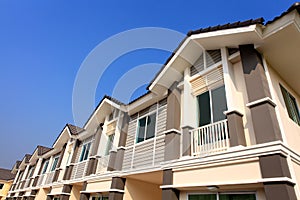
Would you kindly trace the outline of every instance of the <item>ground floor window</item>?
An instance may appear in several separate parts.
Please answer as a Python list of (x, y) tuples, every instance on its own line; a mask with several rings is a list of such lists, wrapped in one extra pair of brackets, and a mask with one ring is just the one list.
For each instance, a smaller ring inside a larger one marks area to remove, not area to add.
[(94, 195), (91, 197), (91, 200), (108, 200), (108, 196)]
[(230, 194), (226, 193), (222, 194), (223, 193), (218, 193), (216, 194), (192, 194), (188, 195), (188, 200), (256, 200), (256, 195), (254, 194)]

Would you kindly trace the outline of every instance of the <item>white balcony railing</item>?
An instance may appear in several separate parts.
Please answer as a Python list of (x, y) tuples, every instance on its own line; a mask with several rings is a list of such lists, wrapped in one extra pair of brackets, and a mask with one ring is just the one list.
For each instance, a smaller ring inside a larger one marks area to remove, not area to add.
[(86, 175), (86, 171), (88, 166), (88, 160), (87, 160), (74, 164), (71, 176), (71, 179), (76, 179), (84, 177)]
[(106, 172), (107, 170), (108, 165), (109, 161), (109, 155), (105, 155), (107, 156), (103, 156), (99, 158), (98, 159), (96, 173), (97, 174)]
[(30, 178), (29, 178), (25, 180), (24, 188), (28, 188), (30, 185)]
[(45, 184), (45, 185), (53, 183), (52, 182), (54, 177), (55, 171), (54, 171), (47, 173)]
[(191, 150), (192, 156), (202, 156), (217, 152), (224, 151), (226, 151), (229, 147), (229, 137), (228, 133), (227, 120), (223, 120), (218, 122), (200, 127), (191, 131)]
[(46, 174), (42, 174), (41, 176), (40, 174), (38, 181), (37, 186), (39, 186), (43, 185), (45, 177), (46, 177)]

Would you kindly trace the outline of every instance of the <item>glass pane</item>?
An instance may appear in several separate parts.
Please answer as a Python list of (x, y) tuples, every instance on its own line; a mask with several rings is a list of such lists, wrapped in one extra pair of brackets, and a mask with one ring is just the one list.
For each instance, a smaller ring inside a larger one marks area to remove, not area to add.
[(110, 198), (106, 197), (102, 197), (102, 200), (108, 200)]
[(138, 134), (137, 143), (143, 141), (144, 141), (145, 128), (146, 124), (146, 117), (145, 117), (141, 119), (139, 119), (139, 123)]
[(219, 196), (219, 200), (256, 200), (255, 194), (220, 194)]
[(56, 168), (58, 161), (58, 157), (56, 157), (53, 162), (51, 169), (51, 171), (54, 171)]
[(299, 126), (300, 124), (300, 120), (298, 108), (295, 98), (291, 95), (290, 94), (291, 108), (292, 117), (293, 121), (295, 121)]
[(88, 158), (91, 144), (92, 143), (88, 143), (86, 146), (86, 150), (84, 155), (84, 159), (82, 160), (87, 160), (87, 158)]
[(44, 165), (44, 168), (42, 173), (43, 175), (46, 171), (49, 163), (49, 161), (47, 160)]
[(210, 101), (209, 92), (208, 91), (204, 93), (198, 96), (197, 96), (199, 108), (199, 126), (203, 126), (208, 124), (211, 123), (210, 103)]
[(204, 194), (200, 195), (198, 194), (196, 195), (190, 195), (188, 196), (188, 200), (217, 200), (217, 198), (215, 194)]
[(228, 110), (227, 109), (226, 97), (225, 90), (225, 86), (222, 86), (216, 89), (212, 90), (212, 98), (213, 116), (213, 122), (221, 121), (222, 120), (226, 119), (226, 116), (224, 115), (224, 111)]
[(108, 136), (108, 139), (106, 149), (105, 155), (108, 155), (110, 150), (112, 149), (114, 137), (114, 134), (112, 134)]
[(85, 152), (86, 150), (86, 144), (84, 145), (83, 146), (80, 157), (79, 161), (83, 161)]
[(152, 113), (154, 114), (149, 115), (147, 120), (147, 124), (146, 139), (148, 139), (153, 138), (155, 134), (156, 117), (156, 113)]
[(289, 117), (295, 122), (299, 125), (300, 125), (300, 119), (298, 107), (295, 99), (285, 88), (280, 85), (281, 90), (288, 113)]

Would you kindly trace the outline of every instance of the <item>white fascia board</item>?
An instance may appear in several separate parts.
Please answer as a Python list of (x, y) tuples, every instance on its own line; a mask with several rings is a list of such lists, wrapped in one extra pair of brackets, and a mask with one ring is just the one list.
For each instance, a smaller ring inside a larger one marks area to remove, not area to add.
[(296, 25), (295, 26), (299, 31), (300, 33), (300, 18), (298, 13), (295, 9), (294, 11), (286, 15), (272, 23), (266, 26), (266, 27), (263, 33), (263, 37), (264, 39), (267, 38), (272, 35), (292, 24)]
[(195, 34), (189, 37), (194, 40), (201, 39), (216, 37), (222, 37), (228, 35), (238, 34), (243, 33), (254, 32), (261, 36), (262, 38), (262, 34), (260, 28), (258, 28), (258, 26), (254, 24), (246, 27), (233, 28), (221, 30), (214, 31), (210, 32)]
[(180, 47), (175, 54), (159, 74), (152, 83), (149, 88), (149, 89), (151, 92), (153, 88), (166, 72), (170, 67), (175, 60), (180, 54), (190, 41), (192, 39), (189, 37), (187, 38), (186, 38), (184, 42)]
[(71, 133), (70, 133), (68, 128), (67, 127), (66, 125), (65, 127), (62, 131), (57, 139), (53, 145), (52, 148), (54, 148), (58, 145), (57, 144), (61, 138), (64, 134), (64, 133), (66, 130), (67, 128), (67, 132), (70, 139), (71, 137)]

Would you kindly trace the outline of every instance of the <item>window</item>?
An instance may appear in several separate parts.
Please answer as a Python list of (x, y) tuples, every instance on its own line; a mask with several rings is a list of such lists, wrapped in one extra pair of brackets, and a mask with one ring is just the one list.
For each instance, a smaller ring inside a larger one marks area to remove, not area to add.
[(226, 117), (224, 113), (223, 112), (227, 110), (227, 105), (226, 100), (225, 89), (224, 84), (223, 86), (207, 91), (197, 96), (199, 112), (198, 114), (199, 124), (200, 127), (208, 124), (226, 119)]
[(105, 155), (108, 155), (113, 146), (114, 136), (114, 134), (112, 134), (108, 136), (108, 142), (107, 140)]
[(53, 200), (60, 200), (60, 198), (58, 197), (54, 197)]
[(49, 164), (49, 160), (47, 160), (44, 165), (43, 169), (42, 174), (45, 174), (47, 170)]
[(188, 196), (188, 200), (256, 200), (256, 195), (254, 194), (222, 194), (216, 193), (218, 194), (192, 194)]
[(297, 105), (296, 99), (281, 85), (280, 86), (281, 90), (284, 100), (288, 113), (289, 117), (296, 123), (299, 125), (300, 125), (300, 120), (299, 109)]
[(156, 112), (154, 113), (149, 115), (141, 118), (138, 121), (138, 125), (137, 138), (136, 143), (138, 143), (148, 139), (153, 138), (155, 134), (156, 120)]
[(108, 200), (108, 197), (106, 196), (92, 196), (91, 200)]
[(79, 162), (87, 160), (87, 158), (88, 158), (91, 145), (91, 142), (84, 144), (82, 150), (80, 157)]
[(59, 158), (59, 156), (55, 157), (52, 164), (51, 171), (54, 171), (56, 169)]
[(0, 190), (3, 188), (4, 184), (0, 183)]

